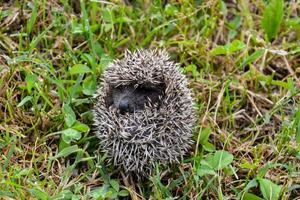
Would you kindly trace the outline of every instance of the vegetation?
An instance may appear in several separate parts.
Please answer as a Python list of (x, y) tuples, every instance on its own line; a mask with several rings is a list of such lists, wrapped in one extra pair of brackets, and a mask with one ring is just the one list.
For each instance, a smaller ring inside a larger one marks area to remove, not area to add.
[[(88, 1), (48, 0), (1, 0), (0, 5), (0, 193), (0, 198), (9, 199), (102, 199), (106, 198), (151, 199), (231, 199), (257, 200), (296, 199), (300, 196), (300, 35), (300, 1), (266, 0), (242, 0), (154, 1), (110, 1), (92, 0)], [(179, 63), (190, 81), (190, 87), (194, 90), (199, 116), (199, 126), (194, 135), (195, 143), (189, 155), (183, 158), (182, 162), (167, 169), (158, 166), (154, 175), (147, 180), (138, 183), (126, 178), (126, 174), (110, 165), (98, 148), (98, 142), (93, 133), (91, 109), (93, 105), (93, 96), (102, 73), (109, 62), (115, 58), (122, 58), (126, 49), (134, 50), (139, 48), (165, 48), (174, 60)]]

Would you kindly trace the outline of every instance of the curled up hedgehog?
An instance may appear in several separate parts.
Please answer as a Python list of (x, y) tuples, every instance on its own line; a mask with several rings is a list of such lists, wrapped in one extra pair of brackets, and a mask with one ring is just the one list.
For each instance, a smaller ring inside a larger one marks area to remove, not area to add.
[(187, 152), (193, 142), (192, 137), (193, 130), (196, 120), (193, 100), (191, 94), (186, 78), (179, 72), (178, 65), (171, 60), (165, 51), (151, 50), (139, 50), (133, 53), (127, 51), (124, 58), (120, 60), (116, 60), (111, 63), (103, 74), (101, 85), (95, 96), (96, 103), (93, 111), (94, 115), (94, 123), (97, 136), (100, 140), (101, 149), (105, 152), (110, 160), (115, 166), (119, 166), (128, 173), (133, 173), (139, 177), (144, 177), (150, 175), (155, 167), (156, 163), (163, 165), (179, 162), (180, 158)]

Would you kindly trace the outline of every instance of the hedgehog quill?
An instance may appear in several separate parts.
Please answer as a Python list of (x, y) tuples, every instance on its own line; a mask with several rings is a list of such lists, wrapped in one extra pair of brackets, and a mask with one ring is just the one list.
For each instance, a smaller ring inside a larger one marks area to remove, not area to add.
[(150, 176), (157, 163), (165, 166), (174, 163), (178, 163), (181, 157), (187, 153), (193, 141), (192, 136), (196, 120), (193, 100), (186, 77), (180, 73), (178, 64), (171, 61), (167, 53), (163, 50), (139, 50), (135, 52), (126, 51), (123, 59), (113, 61), (108, 67), (103, 74), (101, 85), (95, 96), (96, 103), (93, 111), (94, 117), (94, 125), (97, 137), (100, 139), (100, 146), (103, 152), (107, 153), (109, 159), (114, 165), (122, 168), (126, 173), (133, 173), (140, 177)]

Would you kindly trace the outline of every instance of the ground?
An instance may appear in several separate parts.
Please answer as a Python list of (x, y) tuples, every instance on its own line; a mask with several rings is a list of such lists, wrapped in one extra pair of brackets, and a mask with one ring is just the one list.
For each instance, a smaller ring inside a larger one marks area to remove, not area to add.
[[(157, 1), (117, 1), (19, 0), (1, 0), (0, 5), (0, 194), (0, 199), (102, 199), (106, 198), (149, 199), (242, 199), (246, 200), (271, 199), (300, 199), (300, 89), (300, 0), (257, 0)], [(179, 63), (193, 90), (199, 119), (194, 135), (195, 143), (187, 156), (178, 164), (165, 168), (158, 166), (153, 176), (138, 183), (126, 178), (126, 174), (110, 165), (98, 148), (98, 142), (93, 132), (92, 119), (93, 95), (100, 80), (101, 74), (111, 60), (123, 57), (126, 49), (134, 50), (139, 48), (166, 49), (173, 60)]]

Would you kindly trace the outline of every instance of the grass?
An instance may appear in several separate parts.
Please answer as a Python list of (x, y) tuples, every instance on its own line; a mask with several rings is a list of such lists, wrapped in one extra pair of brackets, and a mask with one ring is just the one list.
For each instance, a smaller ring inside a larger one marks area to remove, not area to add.
[[(118, 1), (98, 1), (36, 0), (8, 1), (0, 2), (0, 198), (7, 199), (102, 199), (106, 198), (153, 199), (287, 199), (299, 199), (300, 193), (300, 47), (300, 1), (263, 0), (219, 1), (163, 1), (139, 1), (128, 4)], [(102, 72), (113, 58), (122, 58), (126, 49), (134, 50), (139, 48), (165, 48), (174, 60), (179, 63), (188, 78), (195, 95), (199, 116), (199, 129), (194, 133), (195, 144), (186, 158), (179, 164), (166, 169), (158, 166), (152, 177), (142, 183), (134, 184), (120, 171), (107, 163), (104, 155), (98, 152), (97, 141), (93, 133), (91, 109), (93, 105), (92, 97)]]

